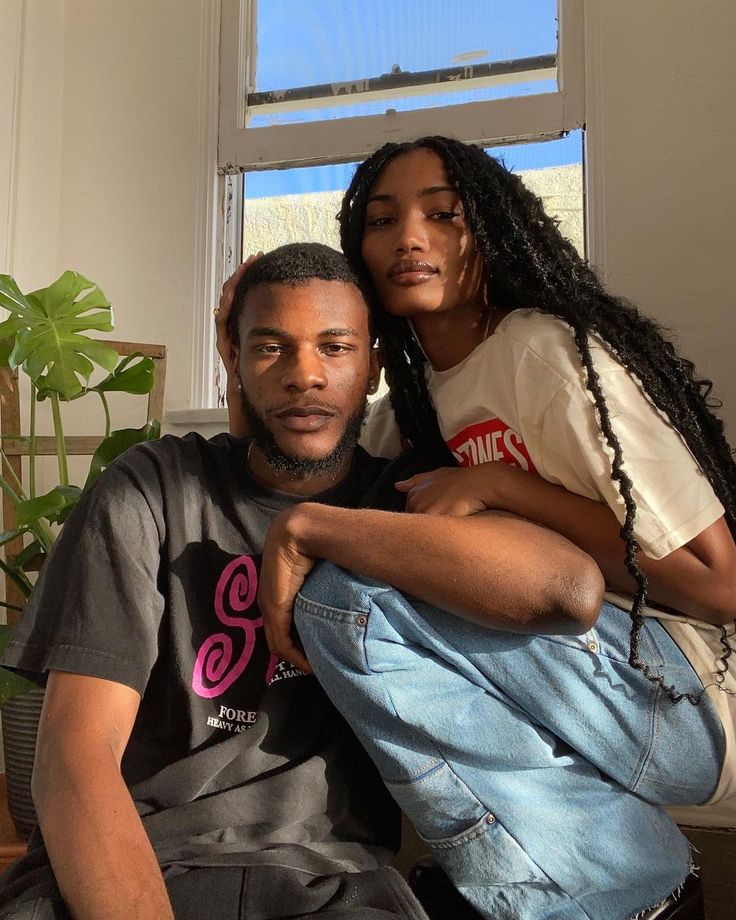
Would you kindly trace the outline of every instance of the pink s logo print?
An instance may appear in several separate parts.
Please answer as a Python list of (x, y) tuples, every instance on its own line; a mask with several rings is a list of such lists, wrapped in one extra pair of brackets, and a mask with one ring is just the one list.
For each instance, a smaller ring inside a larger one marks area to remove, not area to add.
[[(218, 697), (228, 689), (241, 675), (251, 659), (256, 642), (258, 628), (262, 627), (262, 617), (252, 618), (232, 615), (228, 610), (238, 613), (245, 613), (255, 602), (258, 583), (256, 567), (251, 557), (241, 556), (231, 561), (224, 569), (218, 581), (215, 592), (215, 614), (221, 623), (232, 630), (242, 631), (243, 647), (239, 658), (234, 661), (232, 634), (224, 631), (209, 636), (202, 644), (198, 652), (192, 676), (192, 688), (197, 695), (206, 698)], [(278, 659), (271, 655), (266, 676), (266, 684), (270, 681)]]

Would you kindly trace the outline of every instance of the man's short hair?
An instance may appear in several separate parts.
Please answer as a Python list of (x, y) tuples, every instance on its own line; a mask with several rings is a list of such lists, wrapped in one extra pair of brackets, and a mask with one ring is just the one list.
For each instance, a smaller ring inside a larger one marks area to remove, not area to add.
[(230, 339), (236, 345), (240, 343), (239, 324), (248, 292), (260, 284), (285, 284), (295, 286), (305, 285), (313, 280), (338, 281), (353, 285), (359, 290), (366, 304), (371, 339), (375, 339), (373, 313), (363, 284), (342, 253), (321, 243), (292, 243), (277, 248), (265, 254), (249, 267), (237, 285), (228, 324)]

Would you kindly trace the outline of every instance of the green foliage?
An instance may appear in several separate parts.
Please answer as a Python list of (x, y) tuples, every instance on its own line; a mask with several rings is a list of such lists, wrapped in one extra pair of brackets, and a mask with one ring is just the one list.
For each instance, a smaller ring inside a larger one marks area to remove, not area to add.
[[(130, 428), (112, 432), (106, 394), (112, 391), (144, 396), (153, 388), (154, 362), (140, 353), (121, 358), (110, 345), (87, 336), (86, 331), (107, 332), (113, 330), (112, 307), (98, 285), (74, 271), (66, 271), (51, 286), (24, 295), (12, 277), (0, 274), (0, 305), (10, 314), (0, 325), (0, 367), (19, 369), (30, 378), (31, 402), (28, 435), (14, 434), (12, 439), (27, 441), (31, 463), (29, 494), (20, 486), (0, 445), (0, 490), (16, 504), (17, 528), (0, 533), (0, 548), (19, 536), (25, 539), (24, 549), (13, 561), (0, 560), (0, 570), (12, 579), (27, 598), (32, 586), (28, 571), (37, 570), (55, 540), (50, 525), (62, 525), (81, 497), (110, 462), (134, 444), (160, 436), (160, 422), (152, 421), (138, 429)], [(92, 459), (83, 488), (69, 483), (60, 405), (92, 394), (101, 401), (105, 417), (104, 437)], [(43, 495), (35, 495), (35, 403), (48, 399), (51, 403), (60, 483)], [(0, 668), (0, 703), (34, 685)], [(0, 652), (9, 638), (10, 627), (0, 627)], [(95, 370), (107, 373), (97, 384), (89, 385)]]
[[(0, 667), (0, 707), (8, 700), (32, 689), (37, 685), (19, 675), (4, 668)], [(12, 628), (5, 625), (0, 625), (0, 657), (12, 635)]]
[(85, 485), (85, 490), (89, 487), (112, 461), (131, 446), (137, 443), (158, 438), (160, 434), (160, 424), (157, 420), (153, 420), (141, 428), (122, 429), (114, 432), (101, 443), (92, 458), (88, 475)]
[(0, 324), (0, 338), (12, 337), (15, 343), (6, 361), (12, 370), (21, 366), (39, 390), (54, 391), (63, 399), (69, 400), (85, 388), (96, 365), (112, 373), (119, 359), (114, 349), (102, 342), (94, 340), (81, 333), (88, 330), (109, 331), (113, 329), (111, 305), (100, 289), (92, 282), (75, 272), (67, 271), (49, 287), (24, 296), (11, 276), (0, 274), (0, 304), (10, 312), (9, 318)]

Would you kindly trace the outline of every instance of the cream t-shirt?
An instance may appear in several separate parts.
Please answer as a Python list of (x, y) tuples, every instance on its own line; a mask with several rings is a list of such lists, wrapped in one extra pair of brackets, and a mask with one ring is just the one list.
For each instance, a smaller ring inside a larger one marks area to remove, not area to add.
[[(492, 459), (536, 473), (576, 494), (606, 503), (623, 524), (626, 508), (611, 475), (613, 452), (600, 432), (596, 412), (570, 328), (562, 320), (531, 310), (514, 310), (501, 321), (494, 333), (457, 365), (441, 373), (427, 366), (427, 382), (444, 438), (461, 466), (472, 466)], [(632, 494), (636, 503), (635, 535), (644, 553), (658, 559), (687, 543), (724, 514), (723, 507), (683, 439), (641, 390), (639, 384), (594, 335), (588, 340), (614, 430), (622, 447), (624, 467), (633, 481)], [(719, 628), (685, 617), (672, 617), (650, 607), (645, 613), (661, 618), (706, 686), (713, 684), (719, 645)], [(707, 690), (719, 710), (727, 737), (727, 753), (719, 787), (711, 802), (723, 806), (728, 799), (735, 810), (712, 823), (736, 825), (736, 707), (732, 696), (714, 688)], [(402, 447), (387, 395), (372, 405), (361, 443), (371, 454), (394, 457)], [(736, 681), (730, 668), (724, 686), (736, 691)], [(708, 808), (703, 808), (698, 823), (706, 824)], [(618, 602), (628, 607), (632, 599), (619, 597)]]

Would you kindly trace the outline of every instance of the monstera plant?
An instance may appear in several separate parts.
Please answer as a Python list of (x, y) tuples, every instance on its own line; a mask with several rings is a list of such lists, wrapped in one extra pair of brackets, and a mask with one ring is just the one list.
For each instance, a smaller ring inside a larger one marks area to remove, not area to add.
[[(84, 333), (113, 331), (112, 306), (98, 286), (77, 272), (67, 271), (50, 286), (24, 295), (12, 277), (0, 274), (0, 304), (9, 314), (0, 325), (0, 368), (21, 371), (29, 380), (27, 433), (15, 432), (9, 437), (23, 443), (29, 458), (27, 482), (22, 483), (9, 462), (4, 443), (0, 443), (0, 487), (16, 508), (16, 526), (0, 532), (0, 547), (22, 539), (23, 547), (17, 555), (0, 561), (0, 570), (18, 586), (22, 598), (28, 596), (32, 587), (32, 572), (37, 571), (51, 549), (58, 529), (80, 498), (109, 463), (132, 444), (159, 436), (159, 421), (151, 421), (142, 427), (113, 431), (107, 394), (113, 391), (146, 395), (153, 387), (154, 369), (152, 360), (138, 353), (122, 358), (111, 346)], [(92, 457), (85, 481), (80, 486), (70, 483), (63, 424), (64, 405), (88, 397), (101, 401), (100, 445)], [(40, 402), (50, 402), (59, 481), (49, 490), (38, 495), (36, 468), (36, 407)], [(27, 681), (0, 668), (0, 705), (31, 686)], [(0, 627), (0, 650), (8, 642), (11, 626)], [(4, 600), (2, 606), (19, 611), (19, 606)]]

